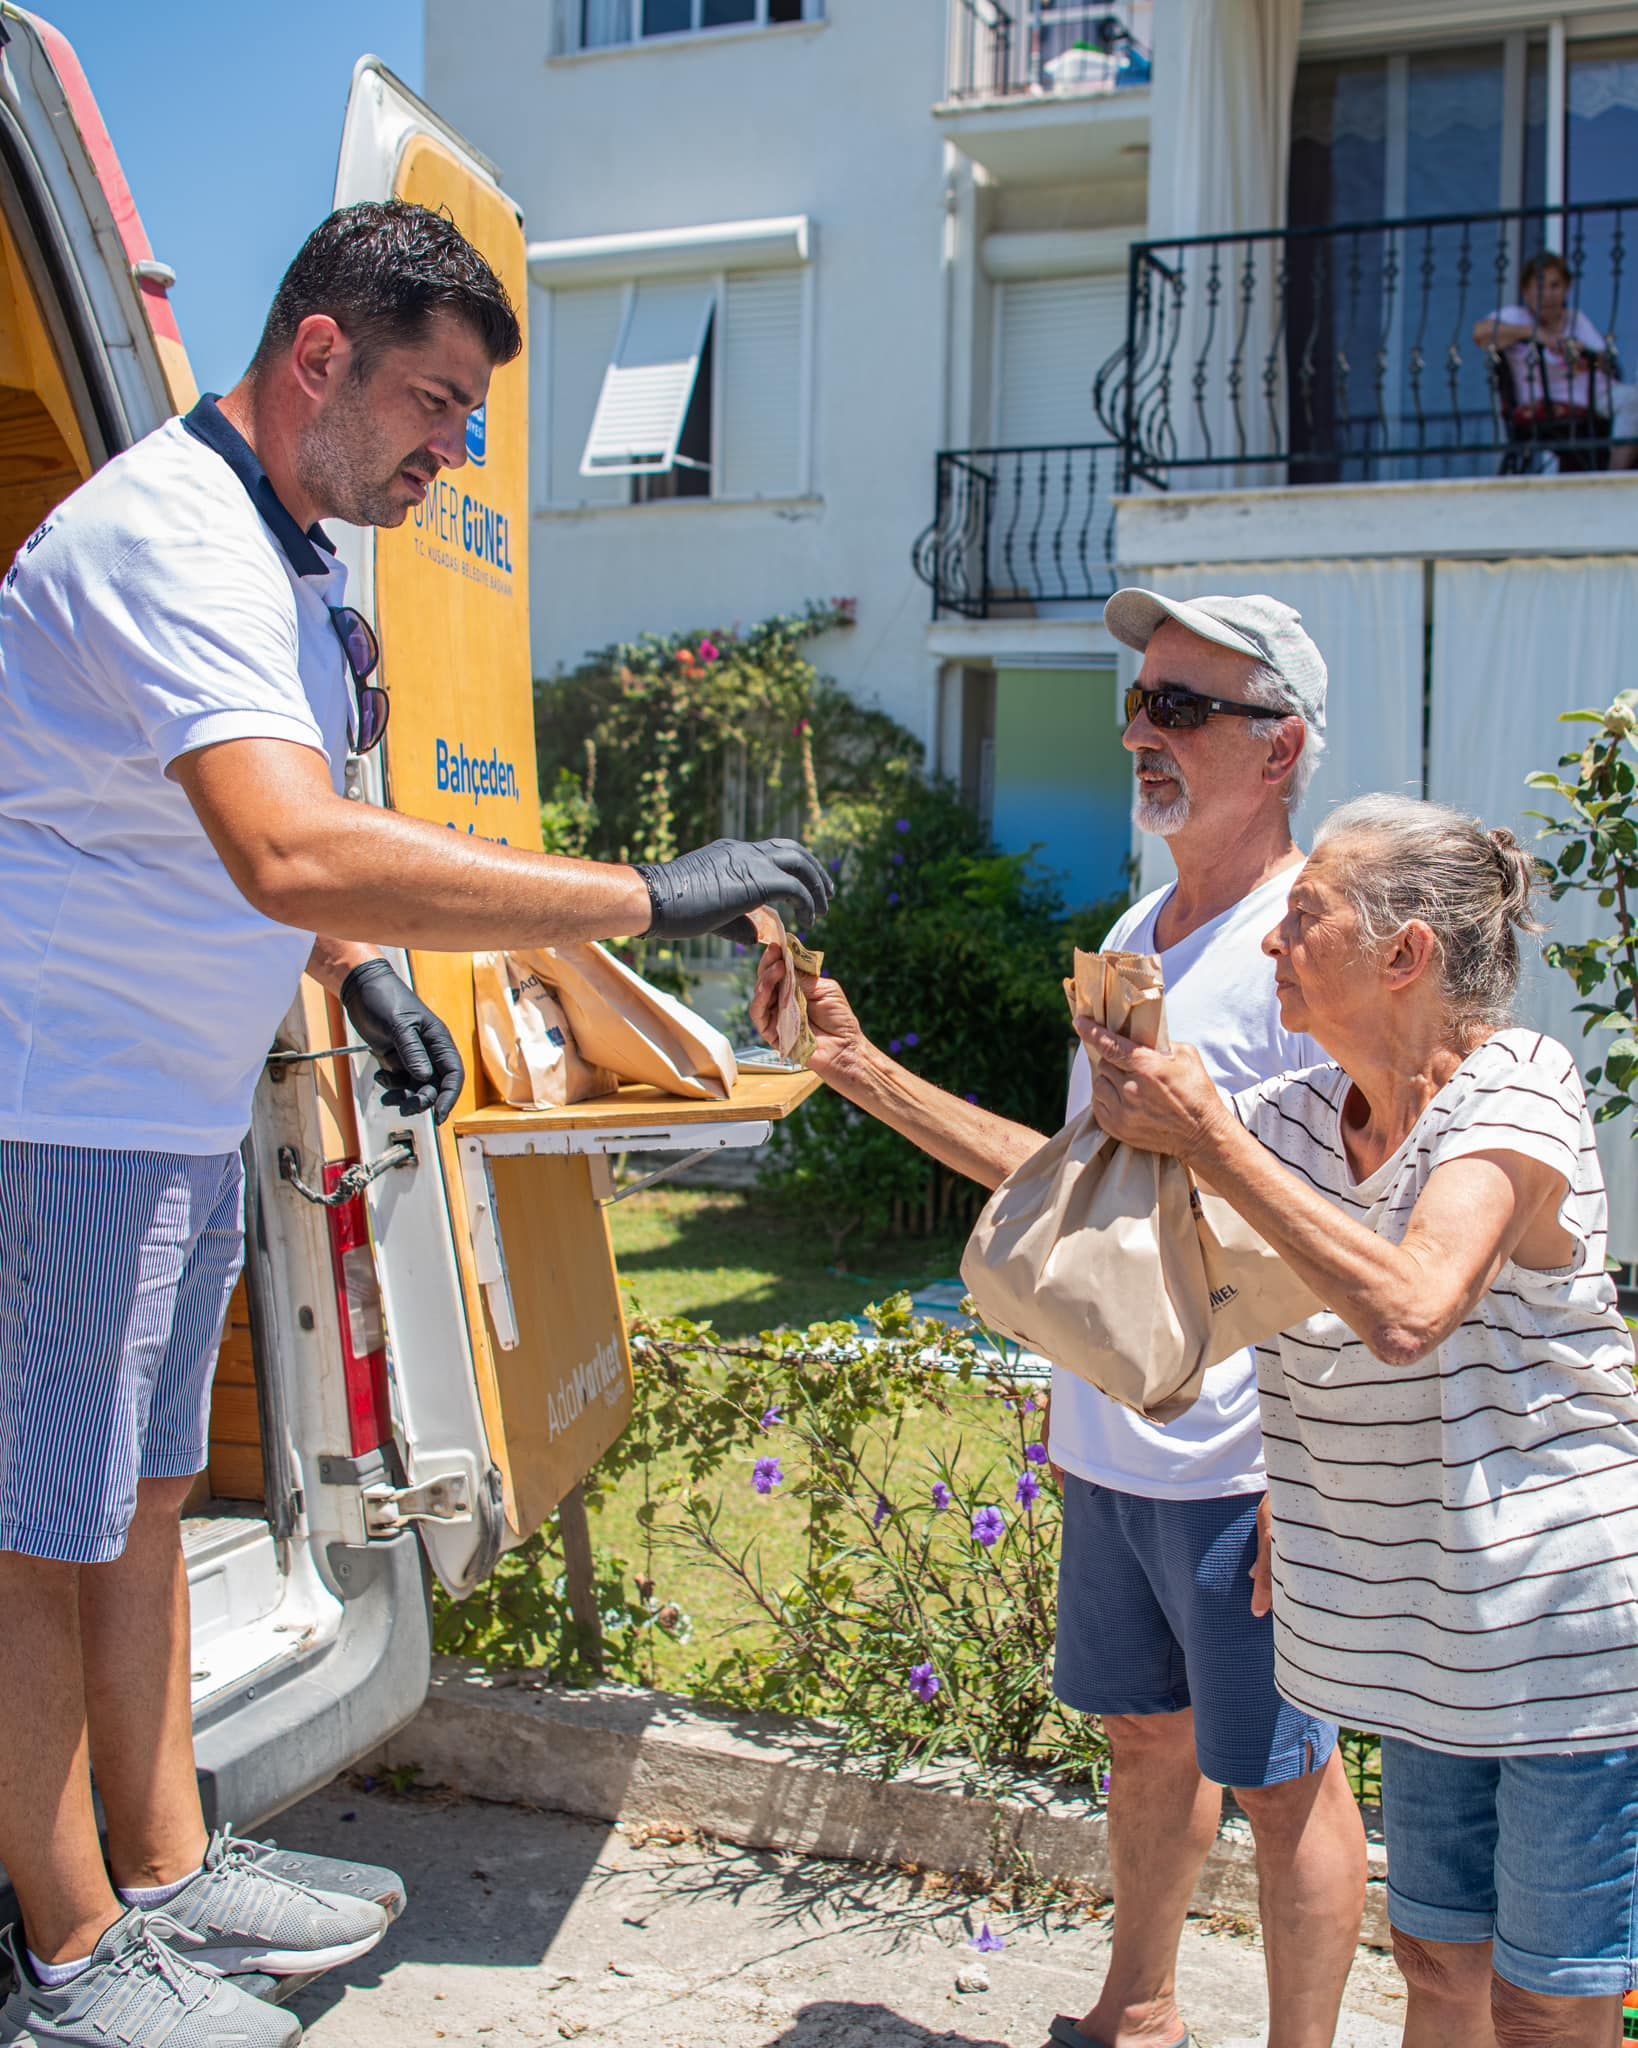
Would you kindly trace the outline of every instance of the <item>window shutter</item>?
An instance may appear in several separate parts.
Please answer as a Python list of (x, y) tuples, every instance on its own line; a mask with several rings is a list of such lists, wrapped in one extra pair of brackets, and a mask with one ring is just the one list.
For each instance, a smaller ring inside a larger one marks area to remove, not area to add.
[(720, 494), (739, 498), (793, 494), (801, 489), (802, 418), (803, 271), (791, 270), (730, 274), (726, 282), (723, 336), (722, 437), (719, 462)]
[(1002, 446), (1079, 444), (1107, 438), (1092, 409), (1091, 388), (1098, 369), (1125, 339), (1127, 282), (1123, 272), (1104, 275), (1010, 282), (1001, 287), (1000, 358), (998, 369), (997, 440)]
[(548, 502), (557, 504), (625, 502), (628, 489), (619, 478), (584, 479), (579, 470), (580, 457), (619, 330), (623, 294), (619, 285), (552, 292), (550, 318), (538, 328), (551, 350), (547, 383), (551, 464), (547, 484)]
[(715, 287), (707, 282), (642, 283), (634, 288), (616, 348), (606, 370), (580, 467), (581, 475), (592, 477), (664, 472), (671, 470), (715, 302)]

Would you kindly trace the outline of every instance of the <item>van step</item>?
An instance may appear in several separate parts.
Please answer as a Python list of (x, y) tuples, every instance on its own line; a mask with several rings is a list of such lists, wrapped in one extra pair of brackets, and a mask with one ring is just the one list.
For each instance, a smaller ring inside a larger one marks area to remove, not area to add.
[(255, 1511), (239, 1512), (225, 1510), (217, 1513), (186, 1517), (182, 1525), (184, 1555), (189, 1568), (205, 1564), (261, 1539), (268, 1531), (266, 1516)]

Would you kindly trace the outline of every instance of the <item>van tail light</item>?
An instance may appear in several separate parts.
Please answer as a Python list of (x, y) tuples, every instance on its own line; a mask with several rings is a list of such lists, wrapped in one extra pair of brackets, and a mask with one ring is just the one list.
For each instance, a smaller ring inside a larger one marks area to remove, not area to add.
[[(369, 1232), (365, 1198), (361, 1192), (328, 1211), (353, 1456), (358, 1457), (392, 1440), (384, 1314)], [(334, 1194), (353, 1161), (327, 1162), (324, 1169), (324, 1193)]]

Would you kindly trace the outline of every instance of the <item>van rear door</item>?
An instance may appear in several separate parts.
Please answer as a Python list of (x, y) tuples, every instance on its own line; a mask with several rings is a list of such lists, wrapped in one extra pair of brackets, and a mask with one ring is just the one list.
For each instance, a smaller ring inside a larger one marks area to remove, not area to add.
[[(669, 1101), (640, 1088), (560, 1111), (518, 1111), (494, 1101), (481, 1072), (469, 956), (416, 952), (406, 970), (455, 1035), (469, 1066), (466, 1092), (423, 1168), (384, 1174), (371, 1189), (372, 1223), (387, 1319), (408, 1513), (416, 1514), (436, 1572), (453, 1591), (465, 1590), (552, 1511), (622, 1431), (631, 1411), (630, 1361), (603, 1194), (609, 1154), (635, 1150), (688, 1151), (754, 1143), (816, 1085), (810, 1075), (746, 1075), (729, 1103)], [(443, 475), (401, 528), (350, 535), (355, 601), (374, 616), (393, 712), (385, 743), (364, 766), (366, 795), (459, 833), (541, 848), (529, 615), (529, 380), (526, 348), (494, 373), (486, 404), (468, 428), (465, 465)], [(524, 222), (493, 167), (375, 59), (356, 68), (338, 172), (337, 205), (396, 197), (446, 210), (499, 274), (527, 331), (529, 290)], [(360, 1107), (369, 1157), (389, 1149), (392, 1116), (372, 1103)]]

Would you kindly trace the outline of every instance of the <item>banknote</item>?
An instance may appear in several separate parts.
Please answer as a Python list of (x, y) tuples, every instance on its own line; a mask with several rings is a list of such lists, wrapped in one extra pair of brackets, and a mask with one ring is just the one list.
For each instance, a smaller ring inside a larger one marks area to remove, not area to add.
[(806, 1067), (815, 1047), (815, 1039), (808, 1022), (806, 1001), (798, 980), (798, 975), (817, 976), (823, 971), (823, 953), (811, 949), (787, 932), (779, 913), (766, 905), (750, 914), (760, 943), (783, 948), (787, 971), (782, 981), (778, 1009), (773, 1022), (773, 1043), (780, 1057), (793, 1066)]

